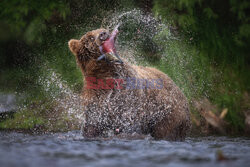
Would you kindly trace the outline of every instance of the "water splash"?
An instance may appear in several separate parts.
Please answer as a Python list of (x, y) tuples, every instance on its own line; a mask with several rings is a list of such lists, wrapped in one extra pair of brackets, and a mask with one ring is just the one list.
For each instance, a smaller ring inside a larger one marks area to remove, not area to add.
[(168, 25), (167, 21), (162, 22), (161, 18), (156, 18), (150, 14), (146, 14), (137, 9), (134, 9), (130, 11), (117, 12), (109, 15), (107, 18), (103, 19), (102, 26), (111, 29), (117, 25), (119, 25), (120, 34), (118, 35), (117, 50), (121, 57), (133, 64), (154, 66), (169, 75), (188, 97), (190, 99), (199, 94), (200, 95), (208, 96), (208, 87), (210, 86), (210, 82), (208, 78), (206, 78), (206, 71), (210, 71), (202, 63), (207, 63), (205, 58), (199, 57), (199, 54), (188, 44), (193, 41), (185, 41), (178, 33), (175, 28)]
[(168, 26), (163, 24), (158, 20), (149, 14), (145, 14), (141, 11), (137, 9), (134, 9), (130, 11), (119, 12), (111, 14), (108, 17), (103, 19), (102, 26), (110, 30), (117, 25), (119, 26), (120, 33), (118, 37), (118, 42), (117, 49), (124, 58), (133, 64), (137, 64), (141, 62), (145, 60), (145, 55), (141, 51), (146, 48), (149, 52), (159, 52), (160, 48), (153, 40), (163, 29), (167, 29)]
[(66, 113), (70, 120), (75, 122), (79, 122), (77, 123), (80, 124), (84, 118), (84, 114), (81, 103), (82, 101), (80, 94), (75, 93), (71, 90), (66, 81), (62, 80), (61, 76), (53, 70), (51, 69), (47, 69), (46, 74), (46, 76), (40, 77), (39, 76), (38, 82), (42, 84), (44, 90), (54, 101), (57, 105), (56, 110), (60, 111), (58, 112)]

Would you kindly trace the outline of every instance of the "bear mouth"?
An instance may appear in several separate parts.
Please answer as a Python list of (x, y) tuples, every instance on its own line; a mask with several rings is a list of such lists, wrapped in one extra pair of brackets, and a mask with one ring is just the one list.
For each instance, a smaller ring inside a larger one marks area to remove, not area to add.
[(104, 53), (116, 52), (115, 45), (116, 38), (118, 34), (118, 27), (116, 26), (112, 32), (110, 33), (112, 34), (108, 34), (105, 32), (103, 32), (99, 35), (102, 35), (99, 37), (105, 39), (102, 44), (103, 49)]
[(116, 51), (115, 44), (116, 38), (118, 34), (118, 29), (119, 25), (117, 26), (116, 26), (110, 35), (105, 32), (100, 33), (99, 37), (100, 41), (101, 39), (105, 39), (99, 47), (101, 54), (101, 56), (97, 59), (98, 61), (103, 59), (103, 58), (108, 56), (109, 55), (114, 58), (111, 59), (116, 59), (120, 62), (122, 63), (122, 61), (120, 57), (118, 55)]

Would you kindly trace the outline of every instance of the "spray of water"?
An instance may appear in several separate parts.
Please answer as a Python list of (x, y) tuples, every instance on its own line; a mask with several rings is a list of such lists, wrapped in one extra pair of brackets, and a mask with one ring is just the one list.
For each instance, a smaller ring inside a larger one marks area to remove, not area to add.
[(138, 64), (138, 62), (141, 62), (145, 60), (145, 56), (140, 51), (146, 48), (152, 52), (156, 52), (160, 51), (160, 49), (153, 40), (163, 29), (167, 29), (169, 28), (151, 15), (145, 14), (137, 9), (133, 9), (135, 10), (114, 13), (109, 15), (108, 17), (103, 19), (102, 26), (110, 30), (118, 24), (120, 32), (117, 42), (117, 49), (124, 58), (133, 64)]
[(82, 101), (81, 96), (78, 94), (73, 92), (69, 87), (66, 81), (62, 80), (61, 76), (53, 70), (51, 69), (47, 69), (46, 76), (41, 76), (38, 81), (42, 84), (44, 90), (54, 101), (57, 105), (57, 108), (54, 109), (57, 110), (62, 113), (67, 115), (70, 120), (76, 122), (81, 123), (83, 119), (83, 113), (81, 101)]
[[(119, 29), (120, 31), (117, 42), (117, 49), (120, 55), (131, 63), (139, 65), (152, 65), (169, 75), (188, 97), (191, 101), (191, 98), (198, 94), (203, 94), (207, 97), (207, 89), (204, 87), (209, 87), (209, 81), (205, 74), (206, 69), (202, 65), (202, 61), (207, 61), (197, 55), (188, 44), (193, 41), (184, 41), (178, 34), (172, 26), (168, 25), (166, 21), (162, 22), (160, 18), (156, 18), (149, 14), (148, 15), (137, 9), (134, 10), (111, 14), (110, 16), (103, 20), (102, 26), (111, 29), (117, 25), (120, 25)], [(156, 64), (150, 63), (155, 60), (157, 60)]]

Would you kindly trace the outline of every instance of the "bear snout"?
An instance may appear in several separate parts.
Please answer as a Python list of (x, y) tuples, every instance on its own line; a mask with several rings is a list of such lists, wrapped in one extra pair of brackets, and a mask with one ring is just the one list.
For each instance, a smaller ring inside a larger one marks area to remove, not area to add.
[(109, 33), (104, 31), (105, 32), (101, 32), (99, 35), (99, 39), (102, 41), (104, 41), (109, 38)]

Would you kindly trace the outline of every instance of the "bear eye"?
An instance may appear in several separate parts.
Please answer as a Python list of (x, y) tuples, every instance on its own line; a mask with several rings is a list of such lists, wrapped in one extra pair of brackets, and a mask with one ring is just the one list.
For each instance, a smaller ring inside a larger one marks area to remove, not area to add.
[(96, 39), (92, 36), (89, 37), (89, 38), (91, 42), (94, 42), (95, 40)]

